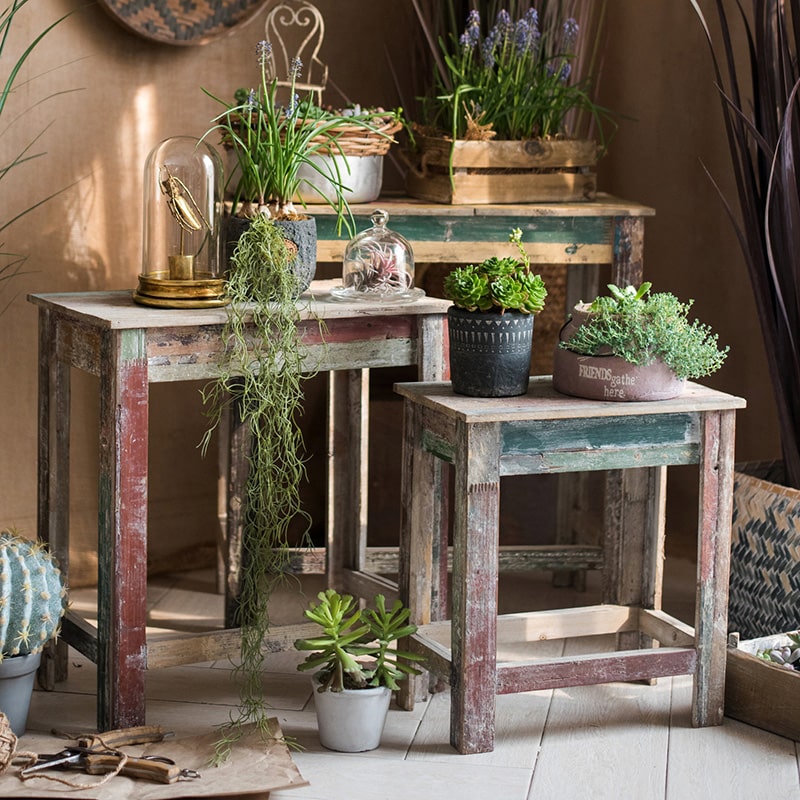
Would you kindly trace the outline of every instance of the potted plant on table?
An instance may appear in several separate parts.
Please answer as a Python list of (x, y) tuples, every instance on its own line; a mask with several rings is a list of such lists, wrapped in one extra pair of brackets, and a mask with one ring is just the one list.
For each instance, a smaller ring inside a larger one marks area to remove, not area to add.
[[(322, 111), (314, 102), (311, 93), (302, 101), (295, 89), (303, 66), (299, 58), (292, 59), (287, 86), (283, 87), (275, 75), (271, 43), (262, 41), (256, 46), (261, 78), (256, 89), (237, 91), (232, 104), (203, 89), (206, 94), (225, 108), (213, 119), (214, 125), (203, 137), (220, 133), (223, 146), (232, 154), (235, 165), (229, 176), (229, 187), (232, 197), (230, 212), (225, 219), (228, 229), (225, 235), (228, 254), (232, 253), (235, 242), (256, 214), (265, 215), (274, 220), (299, 250), (298, 259), (310, 284), (316, 264), (316, 229), (314, 218), (294, 205), (304, 180), (301, 170), (306, 169), (326, 180), (329, 191), (323, 199), (337, 213), (337, 231), (344, 225), (352, 235), (353, 225), (346, 194), (346, 177), (336, 160), (328, 170), (318, 162), (318, 155), (343, 155), (342, 140), (346, 132), (354, 130), (377, 132), (379, 137), (391, 138), (390, 134), (379, 131), (369, 115), (347, 116)], [(280, 89), (286, 89), (287, 99), (280, 97)]]
[[(578, 74), (593, 67), (585, 42), (579, 42), (581, 23), (574, 17), (565, 15), (562, 3), (539, 2), (541, 14), (532, 7), (514, 21), (506, 7), (497, 9), (492, 28), (484, 32), (481, 13), (473, 6), (460, 37), (453, 31), (435, 41), (433, 21), (416, 8), (434, 56), (434, 83), (423, 103), (417, 124), (412, 125), (407, 189), (410, 195), (434, 202), (467, 203), (569, 201), (595, 198), (598, 145), (591, 137), (592, 126), (603, 139), (602, 123), (610, 116), (591, 100), (591, 78)], [(603, 15), (588, 3), (576, 4), (580, 18), (599, 34)], [(484, 3), (486, 10), (496, 9), (499, 3)], [(451, 4), (451, 26), (457, 19)]]
[(509, 236), (509, 242), (517, 247), (518, 255), (494, 256), (476, 265), (457, 267), (444, 280), (444, 293), (455, 305), (448, 310), (449, 347), (450, 369), (453, 389), (456, 393), (478, 397), (498, 397), (520, 395), (527, 391), (530, 369), (534, 316), (544, 308), (547, 291), (542, 277), (531, 270), (529, 257), (522, 244), (522, 231), (516, 228)]
[(321, 628), (321, 636), (297, 640), (294, 647), (301, 651), (312, 651), (297, 668), (302, 671), (314, 671), (312, 678), (320, 740), (326, 748), (342, 752), (359, 752), (374, 749), (379, 746), (392, 692), (399, 689), (398, 681), (420, 672), (409, 662), (422, 661), (421, 657), (412, 653), (396, 650), (392, 646), (397, 640), (412, 635), (417, 627), (408, 621), (410, 611), (398, 600), (389, 608), (383, 595), (375, 596), (374, 607), (360, 610), (354, 597), (329, 589), (318, 594), (318, 602), (305, 611), (305, 616)]
[(717, 338), (707, 325), (687, 319), (693, 301), (684, 304), (672, 293), (650, 294), (651, 283), (646, 282), (637, 288), (609, 285), (610, 296), (599, 296), (591, 304), (581, 303), (576, 306), (570, 319), (562, 329), (555, 353), (553, 372), (553, 386), (562, 393), (599, 400), (620, 401), (658, 400), (678, 396), (683, 390), (686, 379), (696, 379), (716, 372), (725, 360), (727, 349), (719, 350)]
[(58, 637), (62, 618), (66, 610), (66, 588), (62, 574), (55, 560), (43, 544), (24, 538), (9, 530), (0, 532), (0, 709), (8, 719), (14, 735), (24, 735), (35, 674), (39, 667), (43, 648)]

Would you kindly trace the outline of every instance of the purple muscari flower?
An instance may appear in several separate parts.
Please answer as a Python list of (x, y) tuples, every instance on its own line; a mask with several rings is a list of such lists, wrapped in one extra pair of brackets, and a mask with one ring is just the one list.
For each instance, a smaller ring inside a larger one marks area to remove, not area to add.
[(573, 53), (577, 39), (579, 30), (579, 26), (574, 18), (570, 18), (563, 24), (561, 44), (561, 52), (565, 54)]
[(257, 98), (255, 90), (251, 88), (249, 91), (246, 102), (246, 106), (250, 109), (254, 108), (257, 103)]
[(300, 99), (299, 94), (295, 93), (292, 98), (286, 112), (286, 116), (290, 119), (295, 116), (300, 104)]
[(513, 24), (510, 15), (506, 9), (501, 9), (497, 15), (495, 26), (498, 41), (504, 41), (513, 31)]
[(474, 9), (469, 14), (466, 27), (464, 32), (460, 38), (460, 43), (465, 50), (472, 50), (478, 43), (480, 39), (480, 15), (478, 11)]
[(562, 65), (559, 77), (562, 83), (566, 83), (571, 73), (572, 66), (568, 61), (564, 61), (563, 65)]
[(493, 29), (483, 41), (481, 45), (481, 53), (484, 66), (488, 69), (493, 69), (495, 62), (494, 52), (495, 42), (495, 32)]
[(303, 64), (301, 60), (298, 56), (294, 56), (291, 60), (290, 64), (289, 75), (290, 79), (296, 79), (300, 77)]
[(256, 46), (256, 52), (260, 66), (264, 67), (272, 55), (272, 47), (271, 43), (261, 39)]
[(516, 55), (520, 58), (526, 55), (529, 50), (532, 43), (530, 26), (525, 19), (520, 19), (516, 24), (514, 34)]

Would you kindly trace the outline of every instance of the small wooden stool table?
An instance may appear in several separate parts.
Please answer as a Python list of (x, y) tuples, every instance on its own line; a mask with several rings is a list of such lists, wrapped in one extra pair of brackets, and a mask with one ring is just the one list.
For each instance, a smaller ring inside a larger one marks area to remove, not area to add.
[[(454, 395), (448, 382), (396, 384), (395, 389), (404, 399), (404, 458), (400, 555), (400, 591), (419, 629), (409, 646), (426, 657), (429, 670), (448, 679), (451, 687), (451, 744), (462, 753), (488, 752), (494, 748), (495, 694), (690, 674), (694, 675), (693, 725), (720, 725), (723, 716), (730, 533), (733, 474), (735, 410), (745, 406), (745, 400), (690, 383), (678, 399), (647, 403), (597, 402), (557, 394), (549, 377), (535, 377), (524, 397), (480, 399)], [(584, 471), (608, 469), (609, 481), (605, 527), (602, 605), (497, 616), (499, 492), (501, 476)], [(660, 611), (663, 551), (666, 466), (699, 463), (698, 577), (695, 628)], [(498, 626), (508, 626), (521, 640), (554, 639), (607, 633), (617, 633), (617, 652), (543, 660), (497, 663), (496, 650)], [(453, 463), (455, 480), (453, 516), (452, 621), (437, 622), (437, 600), (430, 590), (436, 586), (439, 532), (442, 524), (442, 461)], [(412, 680), (399, 698), (403, 707), (412, 708), (417, 688)], [(450, 628), (450, 649), (443, 645), (442, 627)]]

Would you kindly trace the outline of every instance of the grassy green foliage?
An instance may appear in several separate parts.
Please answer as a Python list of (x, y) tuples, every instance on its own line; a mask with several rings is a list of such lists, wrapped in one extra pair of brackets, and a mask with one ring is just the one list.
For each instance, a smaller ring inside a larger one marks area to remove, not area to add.
[[(7, 127), (4, 117), (7, 102), (14, 90), (16, 82), (25, 63), (51, 30), (61, 23), (69, 14), (64, 15), (43, 29), (25, 48), (17, 60), (10, 64), (4, 54), (15, 17), (30, 0), (14, 0), (0, 14), (0, 119), (3, 123), (0, 133), (15, 123), (14, 119)], [(0, 180), (17, 168), (45, 154), (33, 150), (44, 131), (39, 131), (19, 152), (12, 154), (4, 154), (0, 163)], [(4, 251), (4, 242), (0, 242), (0, 290), (6, 287), (11, 280), (19, 275), (25, 263), (25, 256)], [(0, 220), (0, 234), (14, 222), (60, 193), (56, 191), (31, 206), (12, 212), (9, 218)], [(52, 94), (38, 102), (42, 102), (56, 95)], [(0, 314), (6, 308), (0, 306)]]
[(323, 635), (295, 641), (295, 648), (301, 651), (312, 651), (297, 668), (302, 671), (316, 671), (320, 680), (320, 691), (336, 691), (383, 686), (395, 691), (399, 688), (398, 682), (408, 675), (420, 673), (409, 662), (422, 660), (420, 656), (392, 648), (394, 642), (415, 632), (416, 626), (408, 622), (409, 612), (398, 599), (391, 608), (387, 608), (384, 595), (378, 594), (375, 598), (375, 608), (360, 610), (356, 601), (351, 595), (341, 595), (331, 588), (318, 594), (318, 602), (305, 611), (306, 617), (320, 626)]
[(580, 326), (566, 342), (561, 342), (560, 346), (584, 355), (598, 355), (609, 351), (634, 365), (647, 365), (660, 358), (680, 379), (692, 379), (711, 374), (720, 368), (729, 349), (720, 350), (717, 343), (718, 337), (705, 325), (696, 320), (689, 322), (688, 314), (693, 301), (683, 303), (670, 293), (649, 294), (651, 283), (644, 283), (638, 288), (629, 286), (622, 289), (610, 284), (611, 296), (601, 296), (595, 299), (589, 307), (589, 319)]
[(241, 237), (233, 254), (226, 287), (230, 300), (228, 319), (222, 334), (225, 350), (218, 378), (204, 388), (204, 398), (211, 423), (203, 441), (204, 450), (223, 415), (233, 405), (251, 434), (243, 539), (243, 563), (239, 617), (242, 638), (241, 661), (236, 670), (241, 681), (241, 702), (238, 718), (230, 720), (219, 745), (218, 758), (223, 761), (244, 724), (254, 722), (266, 730), (267, 720), (262, 691), (263, 640), (270, 627), (270, 597), (276, 585), (285, 578), (290, 556), (289, 526), (296, 517), (305, 515), (301, 507), (300, 486), (305, 477), (302, 435), (297, 421), (302, 410), (303, 352), (298, 346), (296, 327), (300, 317), (297, 306), (297, 279), (289, 267), (290, 255), (285, 241), (273, 221), (259, 214)]
[(500, 312), (511, 310), (527, 313), (538, 313), (543, 309), (547, 292), (541, 276), (531, 271), (529, 257), (522, 244), (522, 231), (514, 228), (509, 237), (509, 241), (517, 245), (520, 256), (499, 258), (494, 256), (476, 265), (468, 265), (456, 268), (449, 273), (444, 282), (444, 293), (454, 304), (469, 311)]
[[(247, 217), (266, 211), (276, 219), (296, 219), (298, 214), (293, 202), (301, 183), (300, 168), (306, 165), (328, 180), (334, 189), (334, 197), (325, 197), (327, 204), (337, 212), (339, 224), (346, 222), (351, 233), (353, 224), (344, 192), (347, 175), (340, 173), (337, 161), (331, 160), (334, 176), (322, 170), (315, 160), (318, 155), (343, 155), (340, 143), (344, 125), (381, 135), (373, 121), (374, 115), (370, 112), (354, 115), (330, 113), (315, 105), (311, 94), (302, 100), (295, 90), (302, 66), (298, 57), (292, 60), (287, 90), (275, 76), (271, 42), (261, 41), (257, 48), (260, 76), (258, 86), (248, 91), (239, 89), (232, 104), (204, 89), (206, 94), (225, 108), (213, 119), (214, 125), (203, 138), (214, 132), (221, 134), (223, 144), (233, 150), (238, 168), (237, 182), (233, 190), (235, 212)], [(282, 102), (280, 92), (288, 90), (288, 101)], [(380, 124), (386, 121), (386, 113), (380, 115)]]

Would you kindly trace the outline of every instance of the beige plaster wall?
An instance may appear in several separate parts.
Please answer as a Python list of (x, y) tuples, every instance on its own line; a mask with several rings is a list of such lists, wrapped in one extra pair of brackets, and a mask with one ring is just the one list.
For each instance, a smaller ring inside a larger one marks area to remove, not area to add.
[[(36, 515), (36, 311), (25, 299), (28, 293), (133, 288), (140, 262), (142, 165), (149, 150), (162, 139), (176, 134), (202, 135), (216, 109), (199, 88), (203, 85), (224, 97), (255, 80), (254, 44), (262, 37), (264, 12), (243, 28), (200, 48), (157, 45), (128, 33), (97, 6), (79, 0), (33, 0), (20, 17), (7, 48), (10, 57), (48, 22), (73, 9), (76, 13), (54, 31), (33, 59), (12, 106), (19, 111), (52, 91), (80, 88), (33, 110), (0, 137), (4, 160), (49, 121), (54, 121), (40, 141), (47, 154), (0, 185), (0, 220), (54, 191), (69, 188), (4, 233), (7, 249), (27, 254), (30, 273), (16, 283), (18, 295), (0, 321), (0, 441), (0, 520), (33, 535)], [(774, 457), (780, 454), (755, 314), (742, 262), (720, 202), (700, 165), (701, 158), (725, 185), (728, 166), (707, 48), (687, 0), (612, 0), (610, 7), (601, 100), (625, 116), (601, 169), (600, 189), (654, 206), (658, 215), (646, 224), (646, 275), (659, 287), (696, 300), (696, 314), (713, 325), (733, 350), (728, 364), (710, 383), (748, 398), (750, 408), (740, 416), (737, 448), (740, 459)], [(156, 562), (207, 560), (216, 535), (215, 458), (202, 459), (196, 447), (205, 425), (196, 385), (155, 386), (151, 419), (151, 555)], [(355, 101), (393, 105), (400, 103), (386, 60), (387, 49), (403, 83), (411, 74), (410, 2), (393, 0), (318, 0), (328, 29), (323, 55), (337, 84)], [(72, 497), (74, 583), (90, 578), (96, 538), (96, 385), (93, 378), (74, 376)], [(677, 491), (692, 494), (691, 480), (677, 477)], [(306, 414), (319, 426), (321, 408), (314, 406)], [(387, 183), (399, 186), (397, 173), (388, 167)], [(6, 112), (3, 129), (14, 114)]]

